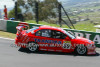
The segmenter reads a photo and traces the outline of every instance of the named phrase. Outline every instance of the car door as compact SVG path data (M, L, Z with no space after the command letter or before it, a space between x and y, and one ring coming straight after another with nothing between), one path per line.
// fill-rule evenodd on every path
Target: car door
M51 33L51 39L58 42L53 44L56 46L51 48L54 49L56 50L54 51L63 52L69 52L71 47L71 43L70 38L65 34L63 32L55 30L52 30ZM69 38L69 39L67 39L65 38ZM51 43L50 45L52 45Z
M36 41L39 45L39 49L42 50L48 51L50 42L51 42L51 38L50 40L51 36L51 30L47 29L42 29L38 31L37 31L35 35L36 36L35 39L35 43Z

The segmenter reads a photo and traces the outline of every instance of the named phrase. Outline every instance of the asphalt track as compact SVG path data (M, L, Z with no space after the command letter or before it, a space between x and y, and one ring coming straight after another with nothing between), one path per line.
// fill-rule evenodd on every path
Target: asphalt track
M32 53L30 52L26 49L21 49L18 47L14 46L14 40L12 40L4 39L0 38L0 67L100 67L100 50L97 50L97 54L94 56L78 56L72 53L70 54L66 53L62 53L48 52L40 51L36 53Z

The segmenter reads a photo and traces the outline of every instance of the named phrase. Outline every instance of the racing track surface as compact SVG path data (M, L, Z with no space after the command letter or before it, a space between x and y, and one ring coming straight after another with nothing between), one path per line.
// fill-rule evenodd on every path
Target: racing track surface
M41 51L36 53L32 53L27 50L23 49L18 48L20 47L15 47L11 44L14 44L14 40L9 40L0 38L0 67L100 67L100 57L99 53L100 55L100 50L97 50L98 54L95 56L77 56L72 53L72 54L61 53L49 52L45 52Z

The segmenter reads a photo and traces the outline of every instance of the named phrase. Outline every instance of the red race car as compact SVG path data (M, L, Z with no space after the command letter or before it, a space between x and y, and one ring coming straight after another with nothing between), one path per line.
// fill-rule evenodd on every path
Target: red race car
M33 29L24 30L25 27L23 26L17 26L16 28L17 30L16 36L17 34L17 36L15 40L15 44L20 47L24 48L28 48L30 51L34 52L40 50L47 51L62 52L70 53L71 52L75 52L80 55L84 55L86 54L90 55L92 54L96 54L95 48L96 48L93 41L89 40L85 38L79 37L75 37L75 36L60 28L53 27L47 26L43 26L32 28Z

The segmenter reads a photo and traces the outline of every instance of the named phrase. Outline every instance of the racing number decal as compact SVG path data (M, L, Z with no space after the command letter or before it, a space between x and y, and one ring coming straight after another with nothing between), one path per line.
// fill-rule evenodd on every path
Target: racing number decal
M64 49L70 49L71 45L71 42L69 41L64 41L63 46Z

